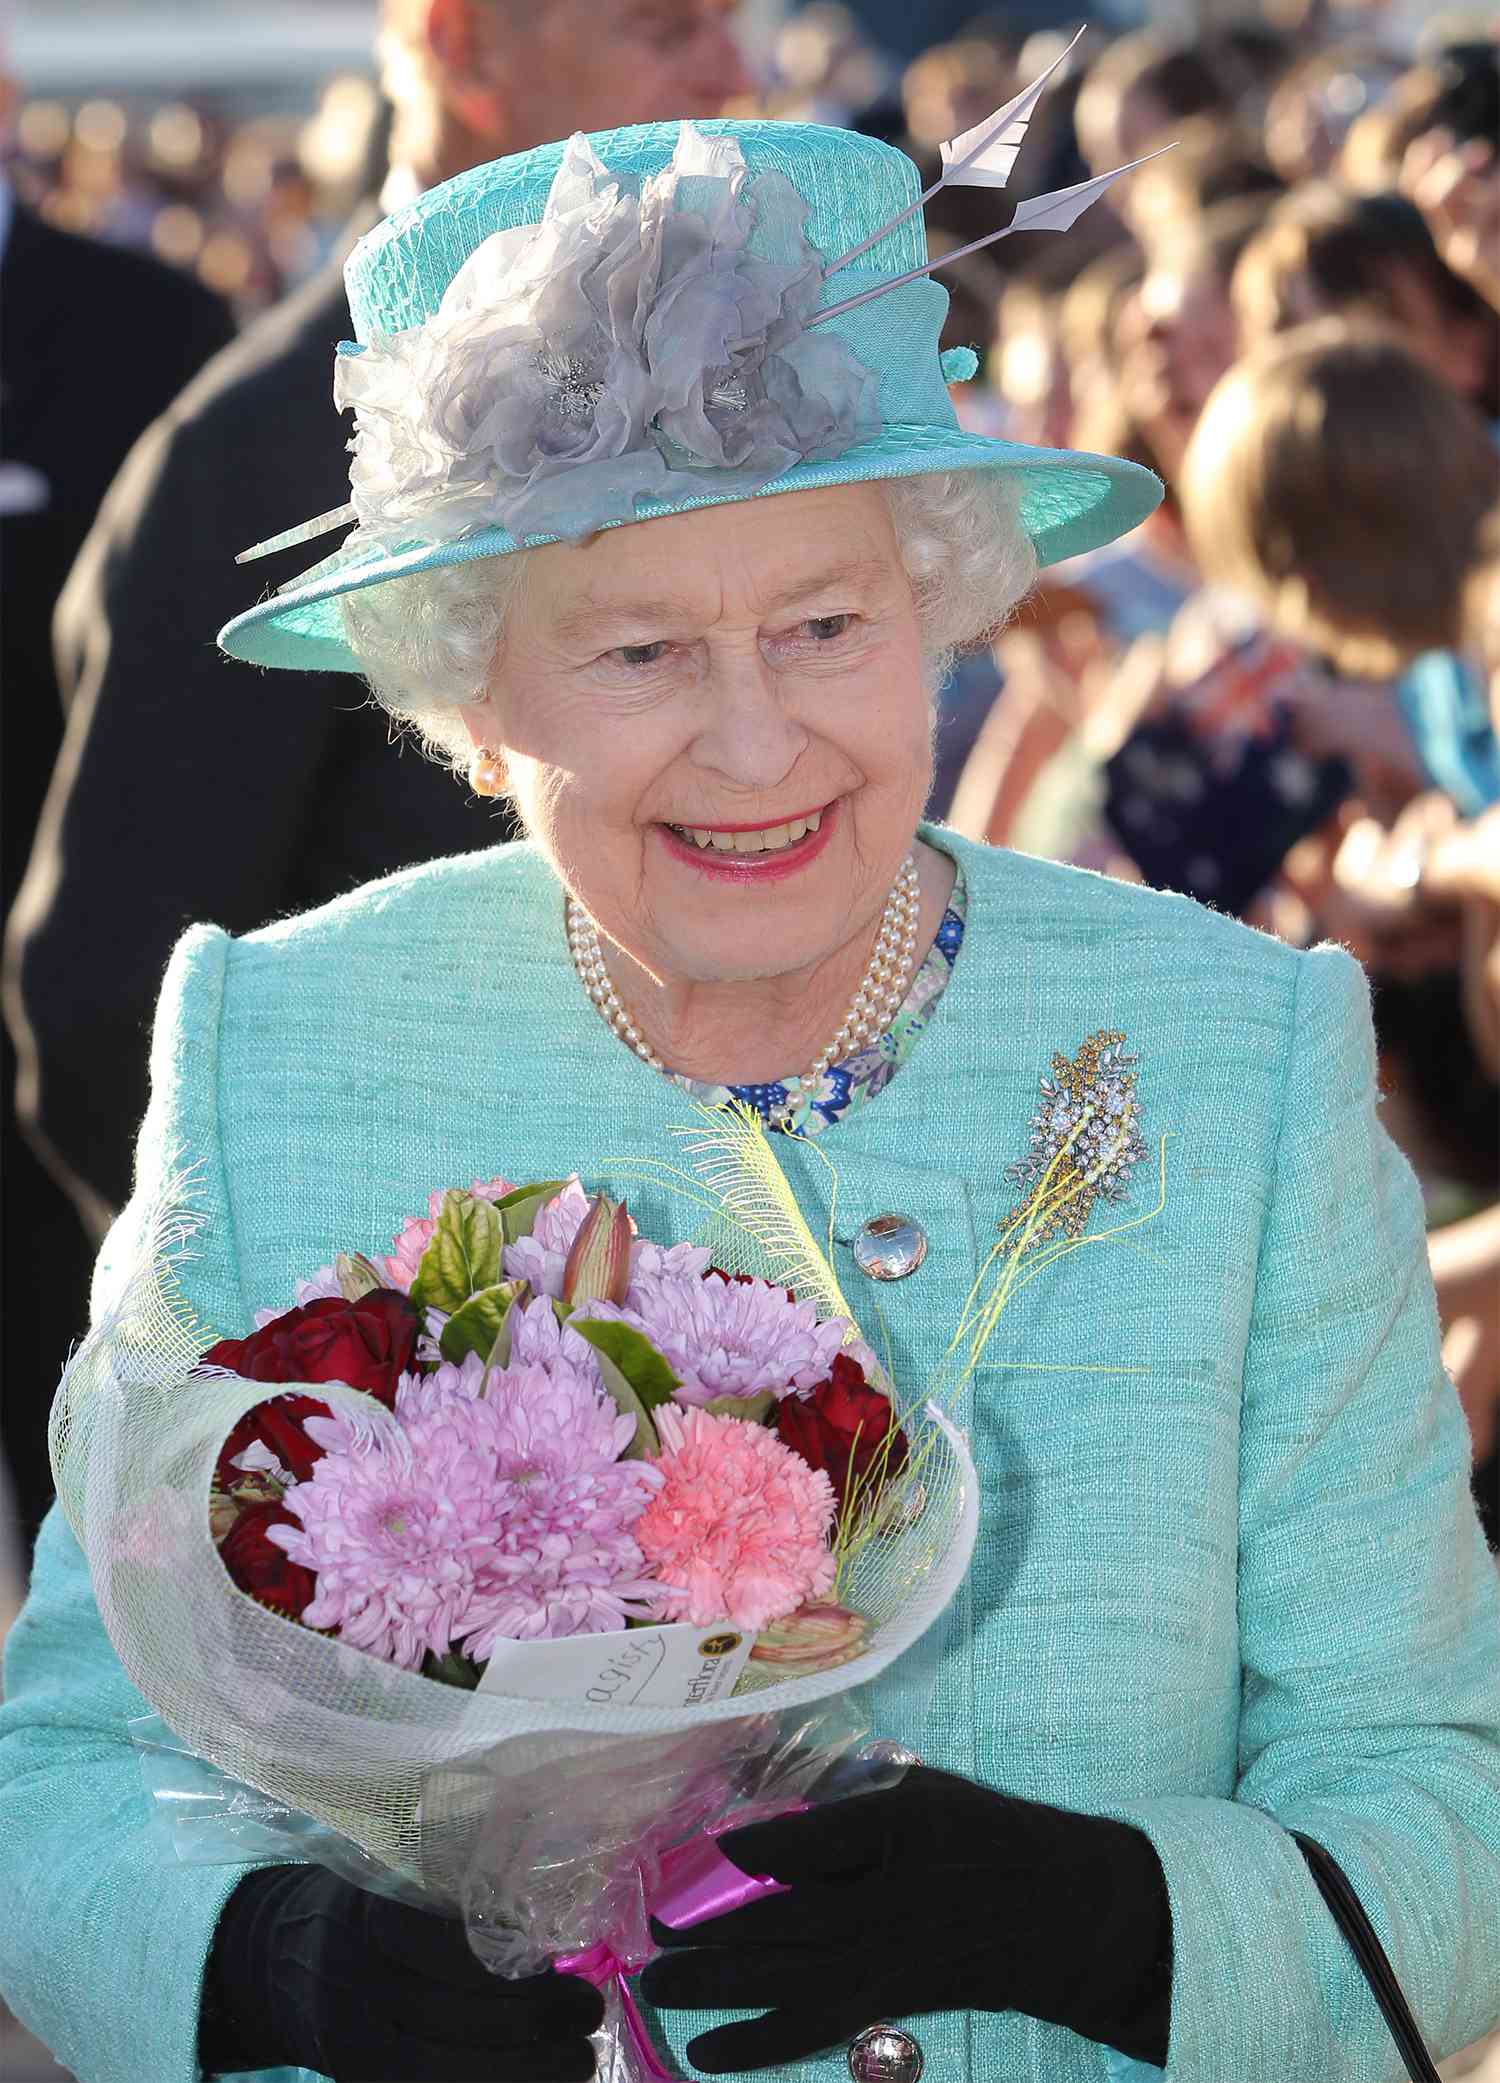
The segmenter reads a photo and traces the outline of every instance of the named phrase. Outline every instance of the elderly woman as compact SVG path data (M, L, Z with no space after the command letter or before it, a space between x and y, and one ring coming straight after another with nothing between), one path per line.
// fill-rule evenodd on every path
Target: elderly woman
M1440 1367L1416 1186L1378 1124L1364 980L1339 950L1298 953L1185 902L970 844L920 823L940 661L997 624L1044 564L1131 527L1155 501L1154 481L1120 461L990 443L955 427L909 162L873 141L791 125L623 131L480 169L423 198L358 248L348 273L360 344L340 352L338 396L359 410L350 510L358 527L333 557L229 626L225 648L270 666L342 665L525 820L527 843L430 865L237 941L202 925L178 947L161 1000L136 1195L100 1256L98 1307L127 1279L166 1181L193 1163L206 1217L181 1282L204 1325L236 1334L340 1237L381 1235L436 1179L581 1169L607 1187L620 1153L659 1151L691 1095L739 1094L777 1126L784 1169L816 1227L838 1175L836 1247L901 1380L931 1372L994 1233L1065 1135L1070 1104L1139 1101L1144 1129L1078 1229L1102 1241L1110 1198L1155 1216L1109 1250L1075 1249L1027 1286L972 1384L967 1421L984 1491L978 1556L920 1681L899 1662L870 1698L876 1728L922 1756L901 1786L739 1832L728 1850L790 1890L671 1940L643 1977L663 2035L700 2070L820 2083L1052 2082L1321 2083L1402 2073L1378 2008L1297 1840L1324 1845L1359 1896L1431 2044L1449 2052L1500 2016L1500 1599L1467 1493L1464 1423ZM110 1650L74 1531L54 1512L10 1647L0 1739L0 1990L83 2083L190 2083L201 2072L557 2083L590 2075L598 1998L572 1977L487 1978L451 1926L309 1866L163 1867L126 1732L144 1705ZM683 1235L680 1210L639 1207L653 1236Z

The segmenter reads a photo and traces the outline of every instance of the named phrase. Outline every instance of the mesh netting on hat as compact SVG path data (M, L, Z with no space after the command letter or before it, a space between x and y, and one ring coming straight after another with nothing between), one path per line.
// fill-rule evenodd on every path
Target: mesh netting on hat
M123 1666L146 1700L188 1746L224 1771L343 1833L383 1866L422 1879L420 1804L425 1776L509 1738L550 1734L556 1748L606 1735L678 1732L830 1698L876 1676L921 1635L946 1607L967 1570L977 1527L977 1483L964 1440L936 1411L914 1447L912 1471L895 1488L890 1531L866 1541L837 1594L869 1620L867 1647L838 1669L787 1680L753 1664L731 1698L686 1709L595 1708L469 1693L407 1672L273 1613L234 1587L215 1549L207 1512L214 1468L223 1441L242 1414L267 1397L268 1384L193 1374L204 1341L176 1289L172 1254L194 1227L178 1205L163 1206L118 1300L98 1321L66 1370L51 1416L51 1446L59 1500L86 1556L101 1616ZM301 1388L337 1409L364 1403L356 1390L323 1384L275 1384L272 1395Z

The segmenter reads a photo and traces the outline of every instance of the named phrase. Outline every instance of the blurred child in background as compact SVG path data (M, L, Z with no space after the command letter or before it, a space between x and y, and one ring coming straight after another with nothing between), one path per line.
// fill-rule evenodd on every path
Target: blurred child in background
M1500 504L1500 455L1480 414L1389 334L1351 330L1334 321L1288 334L1236 366L1210 398L1183 466L1186 526L1206 575L1254 602L1270 628L1320 657L1343 682L1303 681L1294 696L1300 746L1313 758L1337 750L1354 772L1357 796L1330 826L1291 851L1286 876L1308 914L1306 934L1337 937L1353 947L1373 976L1389 1127L1418 1169L1434 1222L1430 1249L1447 1339L1444 1350L1471 1419L1481 1508L1496 1538L1493 1455L1500 1380L1500 1082L1500 809L1467 818L1451 796L1429 788L1392 690L1398 677L1421 652L1484 643L1494 673L1500 626L1495 532Z

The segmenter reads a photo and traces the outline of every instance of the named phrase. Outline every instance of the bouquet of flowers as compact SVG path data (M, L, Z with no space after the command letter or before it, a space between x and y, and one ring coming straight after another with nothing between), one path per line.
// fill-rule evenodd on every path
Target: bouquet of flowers
M554 1698L571 1683L592 1698L607 1658L528 1653L529 1646L677 1622L677 1637L715 1632L719 1683L750 1661L784 1675L850 1661L864 1636L864 1617L832 1600L840 1561L908 1464L909 1445L854 1325L759 1277L713 1269L706 1248L661 1246L637 1236L626 1207L571 1181L517 1187L501 1180L432 1194L427 1215L408 1220L383 1256L342 1256L298 1285L296 1307L262 1314L249 1337L216 1342L201 1359L220 1378L303 1385L247 1411L221 1447L209 1519L229 1576L269 1608L392 1663L449 1684ZM624 1640L613 1692L662 1698L676 1677L705 1697L699 1656L673 1657L670 1626L661 1640ZM335 1413L305 1387L334 1379L362 1392L367 1404Z
M605 1985L612 2005L599 2055L610 2083L653 2083L664 2074L629 1998L628 1975L650 1956L649 1915L685 1924L776 1884L738 1874L713 1846L730 1821L887 1783L905 1767L899 1745L866 1745L852 1694L922 1637L963 1584L978 1525L977 1485L965 1441L942 1408L972 1372L1011 1297L1055 1257L1090 1242L1081 1225L1135 1131L1134 1101L1112 1114L1088 1091L1039 1117L1022 1201L1002 1225L926 1394L898 1407L753 1114L703 1109L691 1170L657 1159L609 1167L686 1197L706 1219L703 1244L666 1246L638 1233L625 1205L572 1179L437 1190L382 1251L338 1255L241 1337L208 1342L175 1291L174 1256L194 1231L179 1209L162 1209L133 1275L70 1363L53 1410L52 1445L60 1498L87 1556L100 1613L126 1670L157 1715L142 1763L162 1811L189 1819L175 1855L214 1860L312 1856L367 1885L463 1916L479 1956L507 1975L551 1964Z
M465 1916L474 1946L496 1971L522 1975L550 1962L605 1984L612 2005L601 2070L621 2083L662 2075L624 1979L650 1955L649 1914L683 1922L748 1882L712 1851L715 1831L747 1816L888 1781L903 1768L899 1745L867 1747L851 1691L889 1665L943 1613L965 1575L978 1523L977 1487L964 1439L936 1404L898 1407L753 1117L716 1116L702 1134L697 1173L644 1162L637 1174L682 1191L710 1218L702 1245L664 1245L638 1233L626 1206L571 1179L438 1190L383 1248L337 1255L239 1337L209 1341L180 1302L172 1266L192 1222L164 1209L135 1275L70 1363L53 1414L53 1456L64 1506L86 1552L102 1617L127 1671L159 1718L146 1780L168 1812L189 1816L193 1858L315 1857L365 1884Z

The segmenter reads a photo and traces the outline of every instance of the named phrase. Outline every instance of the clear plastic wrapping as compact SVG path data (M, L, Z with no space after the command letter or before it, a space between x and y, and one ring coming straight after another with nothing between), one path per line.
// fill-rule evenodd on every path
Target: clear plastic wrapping
M233 1864L276 1859L321 1863L355 1884L434 1911L458 1905L475 1954L492 1972L519 1978L551 1967L584 1975L605 1993L605 2019L594 2041L601 2083L662 2083L669 2076L631 1993L631 1978L657 1951L648 1925L653 1914L682 1927L780 1887L768 1877L742 1875L716 1848L719 1834L749 1821L896 1784L914 1759L897 1744L864 1740L867 1726L856 1697L847 1695L806 1714L753 1715L665 1737L522 1734L429 1775L422 1792L420 1827L433 1884L428 1889L378 1863L352 1840L251 1787L230 1781L181 1743L158 1717L143 1717L130 1725L163 1855L188 1864Z

